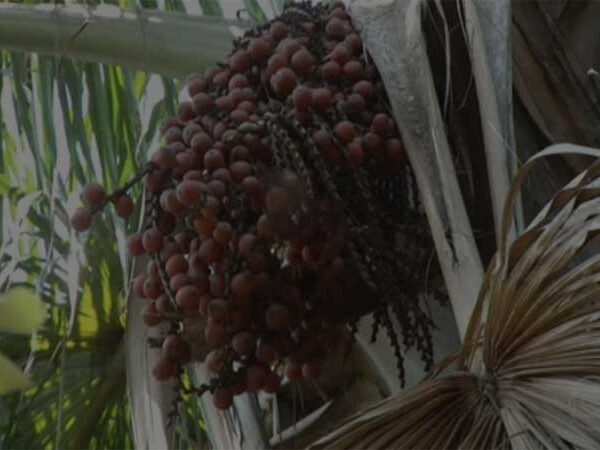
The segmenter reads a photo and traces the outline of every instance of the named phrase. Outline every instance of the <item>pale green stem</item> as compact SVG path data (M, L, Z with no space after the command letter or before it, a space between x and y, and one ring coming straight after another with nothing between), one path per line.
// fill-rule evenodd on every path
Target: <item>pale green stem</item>
M68 57L83 61L115 64L169 76L182 77L205 68L226 56L232 45L232 29L247 24L220 18L193 16L151 10L125 11L115 7L107 6L88 8L76 5L42 5L34 6L6 3L0 3L0 48Z

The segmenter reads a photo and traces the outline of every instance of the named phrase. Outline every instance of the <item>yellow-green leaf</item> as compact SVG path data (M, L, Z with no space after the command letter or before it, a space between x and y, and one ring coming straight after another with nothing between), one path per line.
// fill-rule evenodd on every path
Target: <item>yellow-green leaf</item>
M4 395L18 390L22 390L31 387L31 384L28 377L21 371L19 367L12 362L0 352L0 395Z
M30 333L44 322L46 315L46 308L34 291L30 289L18 287L12 289L0 297L0 331L5 332L22 334L26 334Z

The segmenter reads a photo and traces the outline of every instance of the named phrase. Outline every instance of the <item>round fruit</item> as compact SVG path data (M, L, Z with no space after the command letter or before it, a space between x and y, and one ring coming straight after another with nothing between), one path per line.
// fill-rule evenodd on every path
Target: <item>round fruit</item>
M120 217L125 219L130 217L134 210L134 204L131 198L125 194L118 197L115 202L115 208L116 214Z
M296 76L292 70L286 67L283 67L276 72L271 78L271 86L276 95L283 97L291 93L294 89L297 83L297 79Z
M179 335L174 334L170 334L164 339L162 347L162 352L170 358L174 360L179 360L185 357L189 352L189 344Z
M268 39L260 37L252 39L248 47L248 51L253 60L258 62L262 61L268 57L270 53L272 48L270 43Z
M162 320L156 309L154 302L150 302L152 303L147 304L143 312L143 320L146 325L150 327L153 327L161 323Z
M266 324L269 329L274 331L281 332L287 329L289 325L290 321L290 314L289 309L282 305L276 304L271 304L268 308L265 314L265 318Z
M347 144L353 141L356 136L356 130L352 123L346 121L342 121L337 124L334 128L334 132L338 138L342 143Z
M146 251L143 244L143 240L142 235L138 234L133 234L128 237L127 242L127 248L130 255L135 256L139 256L143 255Z
M248 392L255 393L259 391L264 385L267 377L267 373L265 369L261 366L257 365L253 365L248 368L246 374L246 383Z
M232 347L239 355L243 356L247 356L251 355L254 351L256 346L256 340L255 336L251 333L246 331L242 331L234 335L232 339Z
M82 194L83 200L87 206L91 208L95 208L99 206L103 203L106 198L106 193L104 189L101 185L94 183L90 183L85 185Z
M85 208L76 209L71 218L71 224L74 229L78 232L82 232L90 228L92 223L92 214L89 209Z
M176 300L179 307L186 312L192 312L198 310L199 303L199 299L201 294L199 290L194 286L186 286L180 289L179 290L176 295Z
M153 374L156 379L161 382L165 382L169 380L175 376L177 372L177 365L172 359L165 355L162 355L157 361L153 367Z
M333 97L329 89L325 88L317 88L312 91L312 107L319 111L324 112L332 106L333 101Z
M301 111L307 111L311 105L312 101L312 91L308 87L300 85L295 88L292 97L295 108Z
M223 410L226 410L232 406L233 402L233 391L229 388L217 388L213 394L213 402L216 408Z
M269 34L273 39L278 41L284 39L288 35L289 31L288 26L283 23L279 21L274 21L271 25L269 29Z
M150 253L154 253L158 252L162 249L163 245L163 237L157 229L151 228L144 232L142 239L142 243L144 248L146 252Z
M268 211L275 214L282 213L286 211L289 205L289 196L286 190L278 187L274 187L269 190L266 195L265 202L267 210Z

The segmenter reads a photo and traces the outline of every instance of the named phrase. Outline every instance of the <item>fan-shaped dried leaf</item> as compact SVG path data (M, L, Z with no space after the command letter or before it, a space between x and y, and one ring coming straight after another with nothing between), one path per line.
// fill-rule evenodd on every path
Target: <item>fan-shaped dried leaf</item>
M350 419L338 430L314 444L311 448L346 449L400 449L423 448L466 449L542 449L555 450L600 448L600 430L597 426L600 410L600 254L595 238L600 230L600 165L596 163L566 186L543 208L524 234L511 245L508 238L514 202L529 170L537 159L556 154L583 154L600 157L600 151L566 144L550 147L529 160L517 174L504 209L502 233L499 237L500 247L486 274L460 355L413 389L378 404Z

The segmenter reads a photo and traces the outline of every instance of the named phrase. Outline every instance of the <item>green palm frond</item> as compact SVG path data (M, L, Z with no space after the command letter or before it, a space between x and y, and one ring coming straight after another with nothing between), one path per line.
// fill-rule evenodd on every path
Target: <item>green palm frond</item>
M2 84L2 152L0 156L5 193L0 198L3 231L0 243L0 286L4 289L17 283L34 286L51 309L51 318L37 334L30 352L30 339L0 336L0 348L30 370L35 385L31 390L1 399L5 417L0 432L1 446L11 448L133 448L130 411L126 388L123 316L129 271L124 242L126 232L137 227L136 219L126 225L110 211L97 220L91 232L81 242L70 230L68 213L79 201L79 192L86 182L97 180L114 187L133 175L151 147L157 144L159 121L149 118L166 116L162 105L179 95L179 85L172 82L172 91L151 92L162 80L158 76L116 67L57 60L49 57L2 52L3 71Z

